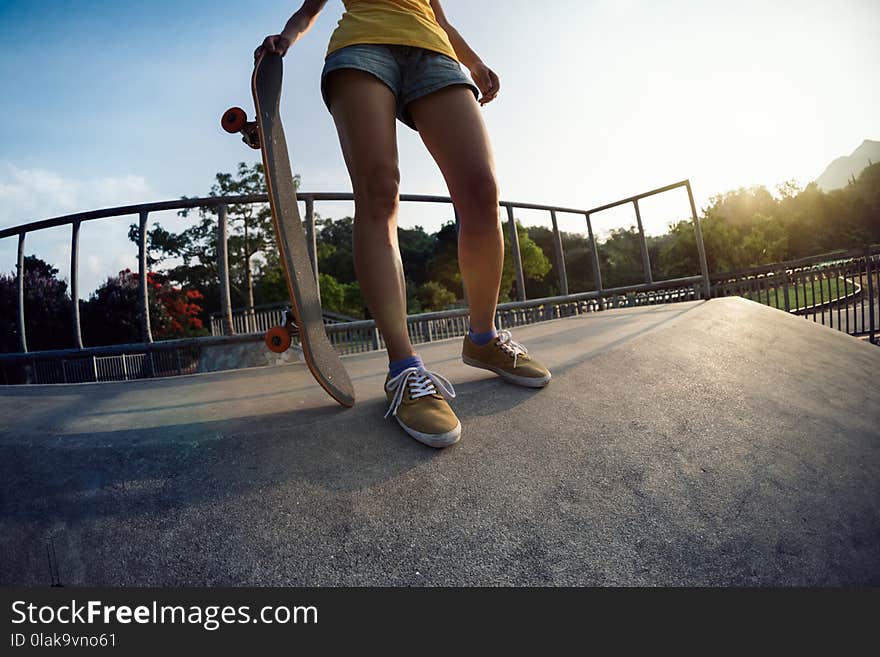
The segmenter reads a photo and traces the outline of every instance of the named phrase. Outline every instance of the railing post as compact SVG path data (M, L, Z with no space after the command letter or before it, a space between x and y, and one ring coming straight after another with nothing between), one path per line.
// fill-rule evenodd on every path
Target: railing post
M645 278L646 283L653 283L653 279L646 237L640 213L640 209L638 199L634 199L633 203L637 221L637 224L640 236L640 247Z
M560 295L569 295L566 267L564 259L564 254L561 237L558 227L556 214L555 210L551 210L550 212L554 236L554 242L557 268L559 276L560 290Z
M140 227L138 248L139 254L139 296L141 315L142 338L144 343L151 344L153 340L151 332L149 310L149 288L147 278L148 273L147 268L147 226L148 212L140 212L139 219L139 227Z
M371 330L371 334L372 350L376 351L380 349L381 344L378 326L374 326Z
M511 251L516 275L517 297L519 301L524 301L527 299L526 294L523 269L519 245L518 234L513 213L513 209L511 205L507 205L508 220L510 233Z
M697 246L703 280L704 290L704 299L711 299L711 293L708 269L706 255L702 233L689 180L687 180L686 185L694 226Z
M78 249L79 241L80 221L75 221L71 224L72 228L71 255L70 275L71 277L71 296L73 319L72 317L74 347L79 349L83 348L81 329L78 284Z
M871 251L869 246L865 246L866 271L868 290L869 318L869 340L871 344L875 344L875 334L877 330L874 303L873 269L871 259Z
M217 260L220 292L220 312L223 335L233 335L235 331L233 321L231 302L228 254L228 222L227 217L228 207L226 204L218 206Z
M20 352L25 353L28 351L27 346L25 322L24 293L25 257L24 258L25 240L25 232L19 233L17 260L17 287L18 309L18 321Z
M307 244L310 260L318 291L320 297L319 277L317 251L315 223L314 210L314 199L311 197L305 197L306 219L306 226Z
M786 313L790 313L790 306L789 283L789 275L787 269L784 273L783 287L784 297L784 308Z
M600 269L598 255L598 249L594 235L590 214L585 214L588 230L588 235L590 243L594 281L597 292L601 293L603 290L603 286Z

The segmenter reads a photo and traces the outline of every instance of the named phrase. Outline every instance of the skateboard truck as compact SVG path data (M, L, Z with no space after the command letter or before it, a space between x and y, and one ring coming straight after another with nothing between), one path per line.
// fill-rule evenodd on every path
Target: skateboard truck
M272 327L265 335L265 343L269 350L275 353L282 353L288 349L291 345L293 336L298 334L298 328L295 322L295 317L291 308L286 308L284 312L284 325Z
M242 140L245 144L254 149L260 149L259 131L256 121L248 121L247 116L244 110L238 107L234 107L227 110L223 115L221 119L221 125L223 129L231 134L238 133L242 133Z

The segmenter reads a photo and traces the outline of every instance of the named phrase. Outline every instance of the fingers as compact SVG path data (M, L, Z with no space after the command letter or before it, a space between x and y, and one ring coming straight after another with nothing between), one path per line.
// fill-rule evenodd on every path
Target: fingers
M484 75L481 76L480 85L483 95L480 101L481 106L490 102L496 98L500 90L500 81L497 75L490 69L486 68Z
M274 36L267 36L264 40L262 44L255 49L254 56L255 60L260 58L265 54L274 52Z
M281 35L270 35L265 38L263 42L254 52L255 60L266 54L277 54L283 56L285 55L290 45L290 41L285 37Z

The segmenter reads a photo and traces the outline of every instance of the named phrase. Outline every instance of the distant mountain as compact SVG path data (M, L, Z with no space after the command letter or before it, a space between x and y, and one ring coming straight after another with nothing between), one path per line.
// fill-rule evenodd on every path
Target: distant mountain
M851 155L837 158L828 165L825 170L815 181L819 188L826 192L831 190L846 187L852 177L858 177L863 170L872 163L880 163L880 141L865 140Z

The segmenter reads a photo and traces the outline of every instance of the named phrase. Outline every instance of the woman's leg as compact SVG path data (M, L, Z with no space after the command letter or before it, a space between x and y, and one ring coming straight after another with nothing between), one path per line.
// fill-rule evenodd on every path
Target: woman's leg
M470 309L472 332L485 333L494 329L494 319L502 272L504 253L503 238L498 216L498 190L491 147L479 107L471 90L461 85L447 87L410 103L408 109L426 146L441 169L460 220L460 229L458 249L459 264Z
M406 329L406 299L405 282L397 235L397 215L399 203L399 177L396 135L396 100L389 87L367 72L350 69L341 69L329 73L327 81L331 112L336 125L344 157L351 179L355 201L354 236L354 264L363 296L385 340L390 361L399 361L415 354Z

